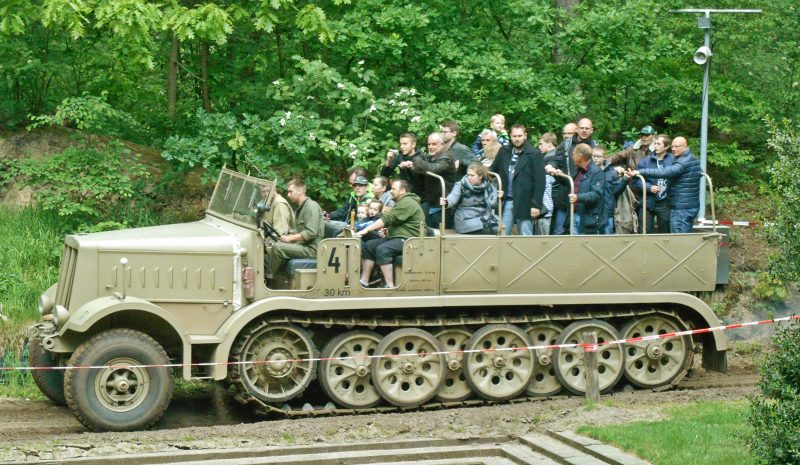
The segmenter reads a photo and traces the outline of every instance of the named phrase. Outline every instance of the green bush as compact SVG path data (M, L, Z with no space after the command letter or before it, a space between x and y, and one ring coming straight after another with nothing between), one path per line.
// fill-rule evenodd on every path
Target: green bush
M53 157L42 159L28 159L20 163L19 172L25 179L21 181L34 187L36 204L46 211L52 211L65 218L75 227L112 219L115 213L119 214L120 210L138 199L142 199L146 180L149 176L146 166L139 161L138 155L132 153L122 144L116 141L107 143L104 147L78 146L68 148L62 153Z
M800 324L795 324L780 330L773 339L775 350L767 358L761 368L762 378L760 385L761 395L752 400L747 418L753 429L748 439L748 444L752 451L757 463L766 465L793 464L800 463Z

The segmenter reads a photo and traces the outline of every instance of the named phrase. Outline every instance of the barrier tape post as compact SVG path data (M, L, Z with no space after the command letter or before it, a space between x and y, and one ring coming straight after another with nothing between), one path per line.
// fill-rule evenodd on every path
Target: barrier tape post
M588 332L584 332L582 336L583 340L584 356L585 369L584 372L586 388L586 399L588 407L597 403L600 397L597 352L597 333L593 331Z

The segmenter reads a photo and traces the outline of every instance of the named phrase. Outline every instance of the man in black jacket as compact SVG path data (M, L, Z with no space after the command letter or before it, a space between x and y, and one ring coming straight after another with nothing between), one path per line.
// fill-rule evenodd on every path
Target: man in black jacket
M427 225L432 228L438 228L441 222L441 208L438 201L442 196L446 196L452 188L455 171L454 163L444 150L444 139L442 133L433 133L429 135L427 143L428 153L413 158L413 167L416 173L424 178L423 206ZM442 192L442 187L439 180L424 173L429 172L442 176L445 182L445 192Z
M575 187L575 193L568 194L568 201L576 205L575 224L578 234L601 234L604 202L604 193L605 175L596 164L592 163L592 149L588 144L580 143L573 150L572 159L576 167L576 171L573 180Z
M576 134L562 142L557 149L553 162L545 167L547 174L556 177L552 193L555 211L551 221L551 232L555 235L568 234L569 208L568 196L569 192L569 184L564 178L555 174L564 174L574 178L576 167L572 158L572 154L576 146L582 143L586 144L593 148L598 144L592 139L593 127L592 120L583 118L578 121Z
M527 139L527 134L524 126L518 123L511 128L510 134L511 144L501 148L491 167L491 171L496 173L501 177L504 201L503 208L503 225L506 235L512 234L512 227L516 224L521 235L533 235L533 220L538 218L541 212L544 191L546 182L542 156L538 149L534 148Z
M423 196L425 174L414 173L413 162L414 157L421 156L422 152L418 151L416 146L417 140L416 135L412 133L402 133L399 138L399 149L388 150L385 164L381 168L380 175L388 178L405 180L409 182L411 186L411 191L419 196ZM399 176L394 175L396 170L399 171Z

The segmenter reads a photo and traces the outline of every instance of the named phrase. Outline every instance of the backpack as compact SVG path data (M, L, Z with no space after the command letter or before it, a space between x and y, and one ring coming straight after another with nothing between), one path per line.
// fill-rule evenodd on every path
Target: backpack
M617 199L614 214L615 230L617 234L635 234L638 229L638 217L636 213L639 203L629 185L626 188Z

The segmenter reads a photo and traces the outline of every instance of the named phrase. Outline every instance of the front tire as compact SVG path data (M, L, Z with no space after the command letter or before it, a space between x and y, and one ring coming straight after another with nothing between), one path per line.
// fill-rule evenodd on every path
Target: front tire
M31 373L34 382L43 394L56 404L63 405L67 404L64 391L64 370L59 368L47 369L60 366L56 358L53 353L44 349L39 338L34 337L30 339L29 354L29 362L31 367L35 368Z
M129 431L146 429L160 419L170 403L174 382L167 355L161 346L149 336L138 331L127 329L112 329L98 334L78 347L68 362L72 368L66 371L64 382L66 403L79 421L92 431Z

